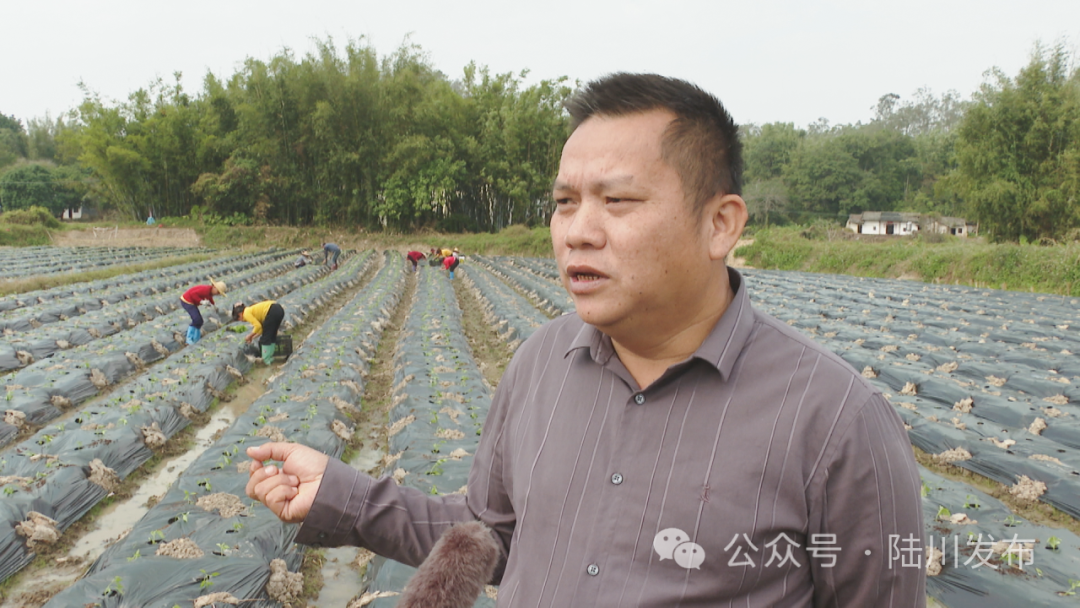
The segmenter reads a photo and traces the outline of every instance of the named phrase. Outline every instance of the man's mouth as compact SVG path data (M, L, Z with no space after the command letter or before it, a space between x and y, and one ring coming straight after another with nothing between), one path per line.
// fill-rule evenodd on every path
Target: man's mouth
M596 269L592 267L584 265L569 265L566 270L568 276L572 285L583 287L598 283L608 277Z
M600 275L589 273L573 273L571 276L572 280L585 282L597 280L601 278Z

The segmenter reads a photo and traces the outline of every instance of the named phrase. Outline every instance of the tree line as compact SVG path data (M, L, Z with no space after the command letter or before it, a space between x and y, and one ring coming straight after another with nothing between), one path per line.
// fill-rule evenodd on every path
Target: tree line
M1036 46L1030 60L1014 79L995 68L971 101L962 100L954 91L938 96L923 88L907 101L892 93L881 97L874 108L874 118L866 124L830 126L824 119L802 130L787 122L745 126L745 196L753 218L766 226L771 221L806 223L818 219L842 222L848 214L869 211L906 211L938 216L958 216L980 225L980 230L996 241L1055 242L1080 240L1080 74L1063 44L1052 47Z
M9 209L48 199L53 211L86 199L134 218L192 215L211 222L357 226L365 229L491 231L513 224L545 225L551 209L549 190L569 124L561 103L573 90L566 77L525 86L526 74L494 74L472 63L454 80L435 69L420 47L408 43L384 58L361 40L339 49L328 39L299 59L286 49L267 61L249 59L226 81L208 73L198 95L183 91L178 73L174 82L157 81L120 102L107 102L87 88L81 106L63 119L21 121L0 114L0 204ZM788 122L743 126L746 197L754 224L840 222L861 211L907 211L966 218L995 240L1045 242L1078 239L1080 228L1080 76L1063 44L1035 49L1028 64L1013 78L995 69L969 101L951 91L939 96L923 88L907 100L890 93L877 100L870 122L833 126L823 119L802 129Z

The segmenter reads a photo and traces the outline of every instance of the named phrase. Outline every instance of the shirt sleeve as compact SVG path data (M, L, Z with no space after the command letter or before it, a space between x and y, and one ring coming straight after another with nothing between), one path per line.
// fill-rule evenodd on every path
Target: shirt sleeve
M338 459L330 459L315 500L296 537L296 542L313 546L355 546L367 548L378 554L412 566L419 566L444 531L454 524L476 519L466 504L465 496L456 494L432 496L414 488L398 485L390 476L376 479L353 469Z
M874 393L869 400L849 421L846 428L838 430L835 441L827 447L824 456L825 469L816 474L810 485L810 512L808 548L815 557L810 559L814 586L814 606L819 608L845 606L891 606L900 608L925 606L924 532L921 505L921 483L909 440L898 415L880 393Z

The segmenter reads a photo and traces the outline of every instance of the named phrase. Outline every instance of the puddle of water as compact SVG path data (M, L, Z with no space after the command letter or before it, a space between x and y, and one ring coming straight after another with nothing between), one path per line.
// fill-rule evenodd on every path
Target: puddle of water
M354 547L339 547L325 550L326 561L321 571L323 578L323 586L320 590L318 599L310 603L317 608L340 608L346 605L363 590L363 584L359 573L349 565L356 561L358 550Z
M363 447L358 452L354 458L348 463L353 469L366 473L368 473L377 467L381 462L384 452L381 450L368 447Z

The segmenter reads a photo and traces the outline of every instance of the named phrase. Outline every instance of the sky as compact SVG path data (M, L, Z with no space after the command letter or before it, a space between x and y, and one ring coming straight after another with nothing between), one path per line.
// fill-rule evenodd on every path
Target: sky
M1080 0L917 0L882 2L875 0L605 0L601 1L421 0L307 0L303 2L232 0L155 2L146 0L19 0L6 4L0 44L0 113L24 120L59 115L80 104L80 81L107 100L124 101L131 92L181 71L186 92L199 94L207 71L227 80L249 58L268 60L288 47L297 58L315 50L314 40L333 39L339 48L362 38L382 56L393 52L407 39L421 46L435 67L456 80L471 60L495 73L529 71L526 84L561 77L583 82L614 71L653 72L690 80L720 98L738 123L791 122L803 127L824 117L831 125L869 121L879 97L892 92L907 101L923 86L937 95L953 90L968 100L993 67L1012 77L1027 63L1036 44L1062 43L1080 58Z

